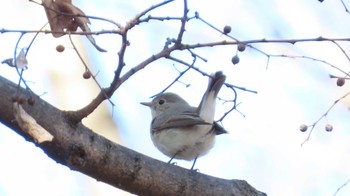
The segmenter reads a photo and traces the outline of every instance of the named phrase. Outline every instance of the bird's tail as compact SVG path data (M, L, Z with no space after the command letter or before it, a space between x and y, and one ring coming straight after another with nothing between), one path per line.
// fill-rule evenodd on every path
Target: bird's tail
M208 87L202 99L198 108L198 112L201 117L202 118L206 121L210 123L214 121L215 110L216 100L218 93L223 85L225 81L226 77L221 71L215 72L217 73L212 74L209 80Z

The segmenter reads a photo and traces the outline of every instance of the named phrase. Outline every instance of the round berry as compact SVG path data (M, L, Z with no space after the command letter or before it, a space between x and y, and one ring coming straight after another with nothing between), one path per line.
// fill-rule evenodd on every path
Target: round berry
M237 46L237 50L241 52L245 51L246 47L246 45L244 44L240 44Z
M223 30L224 34L227 34L231 32L231 26L226 25Z
M23 103L24 105L25 99L22 95L21 95L20 94L17 98L17 103L22 105Z
M32 106L36 103L36 100L32 97L31 97L27 99L27 103Z
M302 124L301 126L300 124L299 130L302 132L306 132L308 128L308 126L304 124Z
M56 51L58 52L62 52L66 49L65 48L64 46L60 44L61 45L57 45L56 47Z
M83 74L83 78L85 79L89 79L91 76L91 75L90 71L86 70Z
M338 78L336 84L337 82L337 86L343 86L345 83L345 79L343 78Z
M327 132L331 132L333 130L333 126L330 124L326 124L325 129Z
M238 56L236 55L232 57L231 61L234 65L238 64L240 60Z

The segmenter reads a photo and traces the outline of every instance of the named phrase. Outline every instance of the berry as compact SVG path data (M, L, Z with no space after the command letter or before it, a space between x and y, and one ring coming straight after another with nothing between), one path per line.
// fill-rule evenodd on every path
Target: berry
M236 55L232 57L231 61L234 65L238 64L240 60L238 56Z
M59 52L63 52L65 49L66 48L62 45L60 44L56 46L56 51Z
M299 130L302 132L306 132L308 128L308 126L304 124L302 124L301 126L300 124Z
M22 105L23 103L24 105L25 99L22 95L21 95L20 94L17 98L17 103Z
M36 103L36 100L32 97L31 97L27 99L27 103L32 106Z
M223 30L224 34L227 34L231 32L231 26L226 25Z
M86 70L83 74L83 78L85 79L89 79L91 76L91 75L90 71Z
M237 47L238 51L242 52L245 51L246 47L245 44L239 44Z
M331 132L333 130L333 126L330 124L326 124L325 129L327 132Z
M337 86L343 86L345 83L345 79L343 78L338 78L336 84L337 82Z

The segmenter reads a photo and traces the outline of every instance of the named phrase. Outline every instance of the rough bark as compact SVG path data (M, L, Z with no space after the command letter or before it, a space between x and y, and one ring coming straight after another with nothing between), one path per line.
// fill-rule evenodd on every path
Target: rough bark
M18 91L24 96L29 94L23 89L18 90L17 85L0 76L0 122L7 126L30 142L33 142L49 156L57 162L75 170L116 187L138 195L233 195L240 196L267 195L258 191L243 180L227 180L213 177L179 167L156 160L112 142L101 136L95 133L81 123L75 123L70 118L70 113L58 109L38 97L34 105L23 104L24 109L41 127L52 135L53 139L42 142L38 142L37 138L33 138L33 134L29 134L19 126L18 122L14 120L14 106L12 98L18 95Z

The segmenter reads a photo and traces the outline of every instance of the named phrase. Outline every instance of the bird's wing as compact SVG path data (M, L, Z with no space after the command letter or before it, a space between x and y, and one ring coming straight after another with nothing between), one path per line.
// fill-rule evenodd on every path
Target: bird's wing
M171 128L182 127L207 124L212 124L205 121L199 116L197 112L193 111L189 111L177 112L175 114L173 110L172 114L169 114L165 113L153 119L152 124L152 130L156 131L159 130Z

